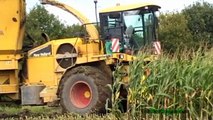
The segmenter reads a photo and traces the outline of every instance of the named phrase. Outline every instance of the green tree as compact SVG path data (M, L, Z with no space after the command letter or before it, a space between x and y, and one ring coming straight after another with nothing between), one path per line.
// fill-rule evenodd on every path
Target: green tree
M85 33L86 35L86 32L85 27L82 26L78 24L74 24L70 26L66 26L64 32L64 36L62 37L75 37L80 36L80 35Z
M186 17L188 22L187 25L191 32L193 36L193 41L195 42L199 42L201 41L213 44L213 5L206 2L202 3L197 2L197 3L194 4L187 7L183 10L183 13Z
M77 35L76 33L80 31L82 27L80 25L76 24L77 25L68 26L62 23L61 22L58 17L54 16L54 15L49 13L44 7L40 5L36 5L29 13L27 16L26 27L26 29L27 35L26 35L24 44L25 46L31 44L34 42L34 44L39 45L45 42L41 35L42 33L46 33L52 41L52 39L58 39L62 38L73 37ZM33 40L35 41L30 40L30 36Z
M193 44L192 40L192 36L189 29L188 28L187 23L188 23L184 15L180 13L176 12L172 13L161 14L159 18L160 22L159 29L159 38L161 41L163 50L167 52L169 52L174 53L177 49L178 48L182 48L187 46L191 46Z

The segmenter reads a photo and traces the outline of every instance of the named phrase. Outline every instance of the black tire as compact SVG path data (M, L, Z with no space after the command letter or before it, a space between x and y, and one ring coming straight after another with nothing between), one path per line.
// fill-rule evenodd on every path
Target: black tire
M111 78L107 78L107 76L97 68L89 66L80 66L73 69L66 74L62 80L62 82L60 88L60 103L62 107L63 110L67 112L71 112L80 114L91 113L104 113L106 112L105 108L106 100L111 98L111 92L107 85L112 83L112 79ZM89 101L87 96L87 98L86 99L85 95L88 90L89 90ZM82 90L83 91L85 90L84 94L84 98L78 96L83 96ZM78 93L80 95L75 95Z

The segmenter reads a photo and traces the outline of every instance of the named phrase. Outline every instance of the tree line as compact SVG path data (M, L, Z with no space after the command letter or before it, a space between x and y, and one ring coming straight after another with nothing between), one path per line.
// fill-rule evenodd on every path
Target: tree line
M182 48L188 48L188 49L192 48L196 50L197 49L201 46L205 45L210 48L212 47L213 43L213 4L212 4L205 2L198 2L184 8L181 12L176 12L161 14L159 18L160 22L159 29L159 38L162 44L164 51L174 53L177 49Z
M159 19L159 39L162 45L162 49L166 52L174 53L177 49L182 48L192 48L196 49L205 43L210 49L213 44L213 4L206 2L197 2L186 7L180 12L169 12L160 14ZM40 5L36 5L27 15L26 28L27 33L25 37L25 41L24 45L37 44L41 44L45 42L42 37L40 33L46 33L50 39L57 39L76 36L82 29L81 25L77 24L69 25L65 25L59 18L54 15L49 13L44 7Z

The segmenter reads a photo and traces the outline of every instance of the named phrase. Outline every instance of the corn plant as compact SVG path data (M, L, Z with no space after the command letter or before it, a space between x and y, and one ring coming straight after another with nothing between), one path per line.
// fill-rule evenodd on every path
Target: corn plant
M131 119L137 119L147 118L158 119L165 119L169 118L176 119L212 119L213 113L213 91L212 93L213 87L213 61L212 56L206 55L200 50L196 51L190 50L192 51L183 51L183 53L177 52L174 56L168 55L163 55L157 60L150 62L148 65L145 60L145 55L139 55L138 60L134 61L130 64L130 69L129 76L130 80L128 88L129 93L128 100L130 104L128 113ZM147 67L151 70L151 75L144 77ZM158 110L156 114L151 110ZM164 113L160 113L159 110L164 110Z

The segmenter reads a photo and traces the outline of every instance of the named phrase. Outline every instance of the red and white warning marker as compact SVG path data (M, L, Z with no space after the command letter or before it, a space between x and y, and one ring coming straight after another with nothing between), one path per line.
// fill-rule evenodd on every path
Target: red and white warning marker
M120 51L119 40L118 38L113 38L111 39L112 41L112 52L120 52L119 49Z
M155 49L155 54L160 55L161 53L161 46L160 41L155 41L157 42L153 42L153 45Z

